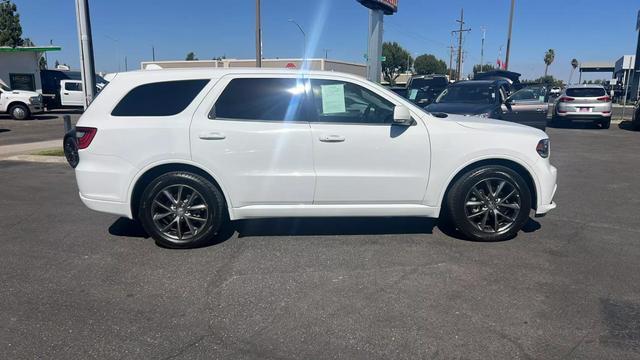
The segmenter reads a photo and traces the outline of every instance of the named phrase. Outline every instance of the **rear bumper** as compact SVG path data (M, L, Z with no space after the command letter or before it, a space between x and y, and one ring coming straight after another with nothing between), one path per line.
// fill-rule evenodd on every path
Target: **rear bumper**
M80 198L85 205L90 209L101 212L132 218L132 214L131 209L128 203L124 203L118 202L108 201L92 199L86 197L79 193Z
M561 113L563 112L557 112L558 117L567 119L576 120L590 121L602 119L606 119L611 117L611 112L606 113L604 112L567 112Z

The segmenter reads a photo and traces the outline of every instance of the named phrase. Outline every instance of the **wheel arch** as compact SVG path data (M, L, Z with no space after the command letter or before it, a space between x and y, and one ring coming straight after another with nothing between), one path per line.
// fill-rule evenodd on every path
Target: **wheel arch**
M454 183L467 172L483 166L494 165L498 165L507 167L519 174L525 181L531 192L532 201L531 203L534 210L538 208L538 190L536 181L527 167L516 161L510 159L498 158L489 158L475 161L459 169L449 181L445 191L440 198L441 212L445 209L444 202L450 190Z
M8 104L7 108L6 108L8 112L15 106L17 105L21 105L27 108L27 111L29 111L29 105L23 102L18 100L15 100Z
M234 219L231 202L223 187L217 179L209 172L200 167L193 164L178 162L169 162L155 165L146 170L134 180L134 184L130 192L130 205L131 213L133 218L137 217L137 209L143 193L147 185L157 177L170 172L180 171L190 172L201 176L210 181L219 189L223 196L227 210L231 219Z

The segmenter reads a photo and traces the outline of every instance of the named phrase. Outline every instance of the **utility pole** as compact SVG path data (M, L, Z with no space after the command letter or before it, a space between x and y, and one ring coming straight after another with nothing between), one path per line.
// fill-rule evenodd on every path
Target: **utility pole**
M262 67L262 42L261 21L261 4L260 0L256 0L256 67Z
M155 48L152 44L152 61L155 61Z
M457 73L457 80L461 79L462 54L463 34L465 32L470 32L471 28L467 29L463 29L464 23L465 25L464 18L464 11L465 10L461 9L461 15L459 20L455 20L460 24L459 29L451 32L453 33L458 33L458 46L457 65L456 69Z
M80 45L80 60L84 94L85 95L84 108L88 107L95 97L96 86L95 81L95 69L93 52L91 28L88 0L76 0L76 7L77 23Z
M331 50L326 48L324 49L325 55L325 59L328 59L328 52Z
M511 43L512 31L513 19L515 3L515 0L511 0L511 4L509 21L508 34L506 53L505 64L505 70L508 70L509 66L510 55Z
M125 68L125 72L129 71L128 70L128 63L127 56L125 56L124 59Z
M451 39L449 48L450 50L449 70L449 80L452 80L453 62L453 56L454 52L453 39L454 33L452 30L451 35Z
M484 45L485 41L486 29L483 25L481 28L482 34L481 46L480 65L480 72L483 72L484 60Z

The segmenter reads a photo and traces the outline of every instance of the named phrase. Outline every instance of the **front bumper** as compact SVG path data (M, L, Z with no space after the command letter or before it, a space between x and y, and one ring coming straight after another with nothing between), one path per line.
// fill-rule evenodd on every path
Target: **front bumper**
M540 174L539 180L539 190L535 215L538 216L542 216L557 207L556 203L553 200L557 190L557 168L547 163L546 166L542 166L539 170L538 174Z

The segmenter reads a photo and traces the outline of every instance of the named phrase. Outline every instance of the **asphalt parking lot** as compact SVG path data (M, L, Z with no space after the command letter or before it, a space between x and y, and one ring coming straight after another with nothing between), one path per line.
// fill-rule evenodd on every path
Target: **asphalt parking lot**
M79 201L72 170L65 165L0 161L0 278L0 354L9 359L36 358L131 358L414 359L418 358L457 359L636 359L640 357L640 198L640 134L623 129L600 130L582 125L547 130L552 140L552 161L559 169L558 208L546 217L532 220L514 240L497 243L478 243L461 240L441 232L434 221L414 218L382 219L287 219L237 222L209 247L185 251L160 249L131 221L87 210Z
M70 115L73 124L75 124L81 115L81 111L67 110L57 110L35 115L34 119L21 121L13 120L9 115L0 114L0 146L44 141L58 139L62 139L64 132L64 126L63 115Z

